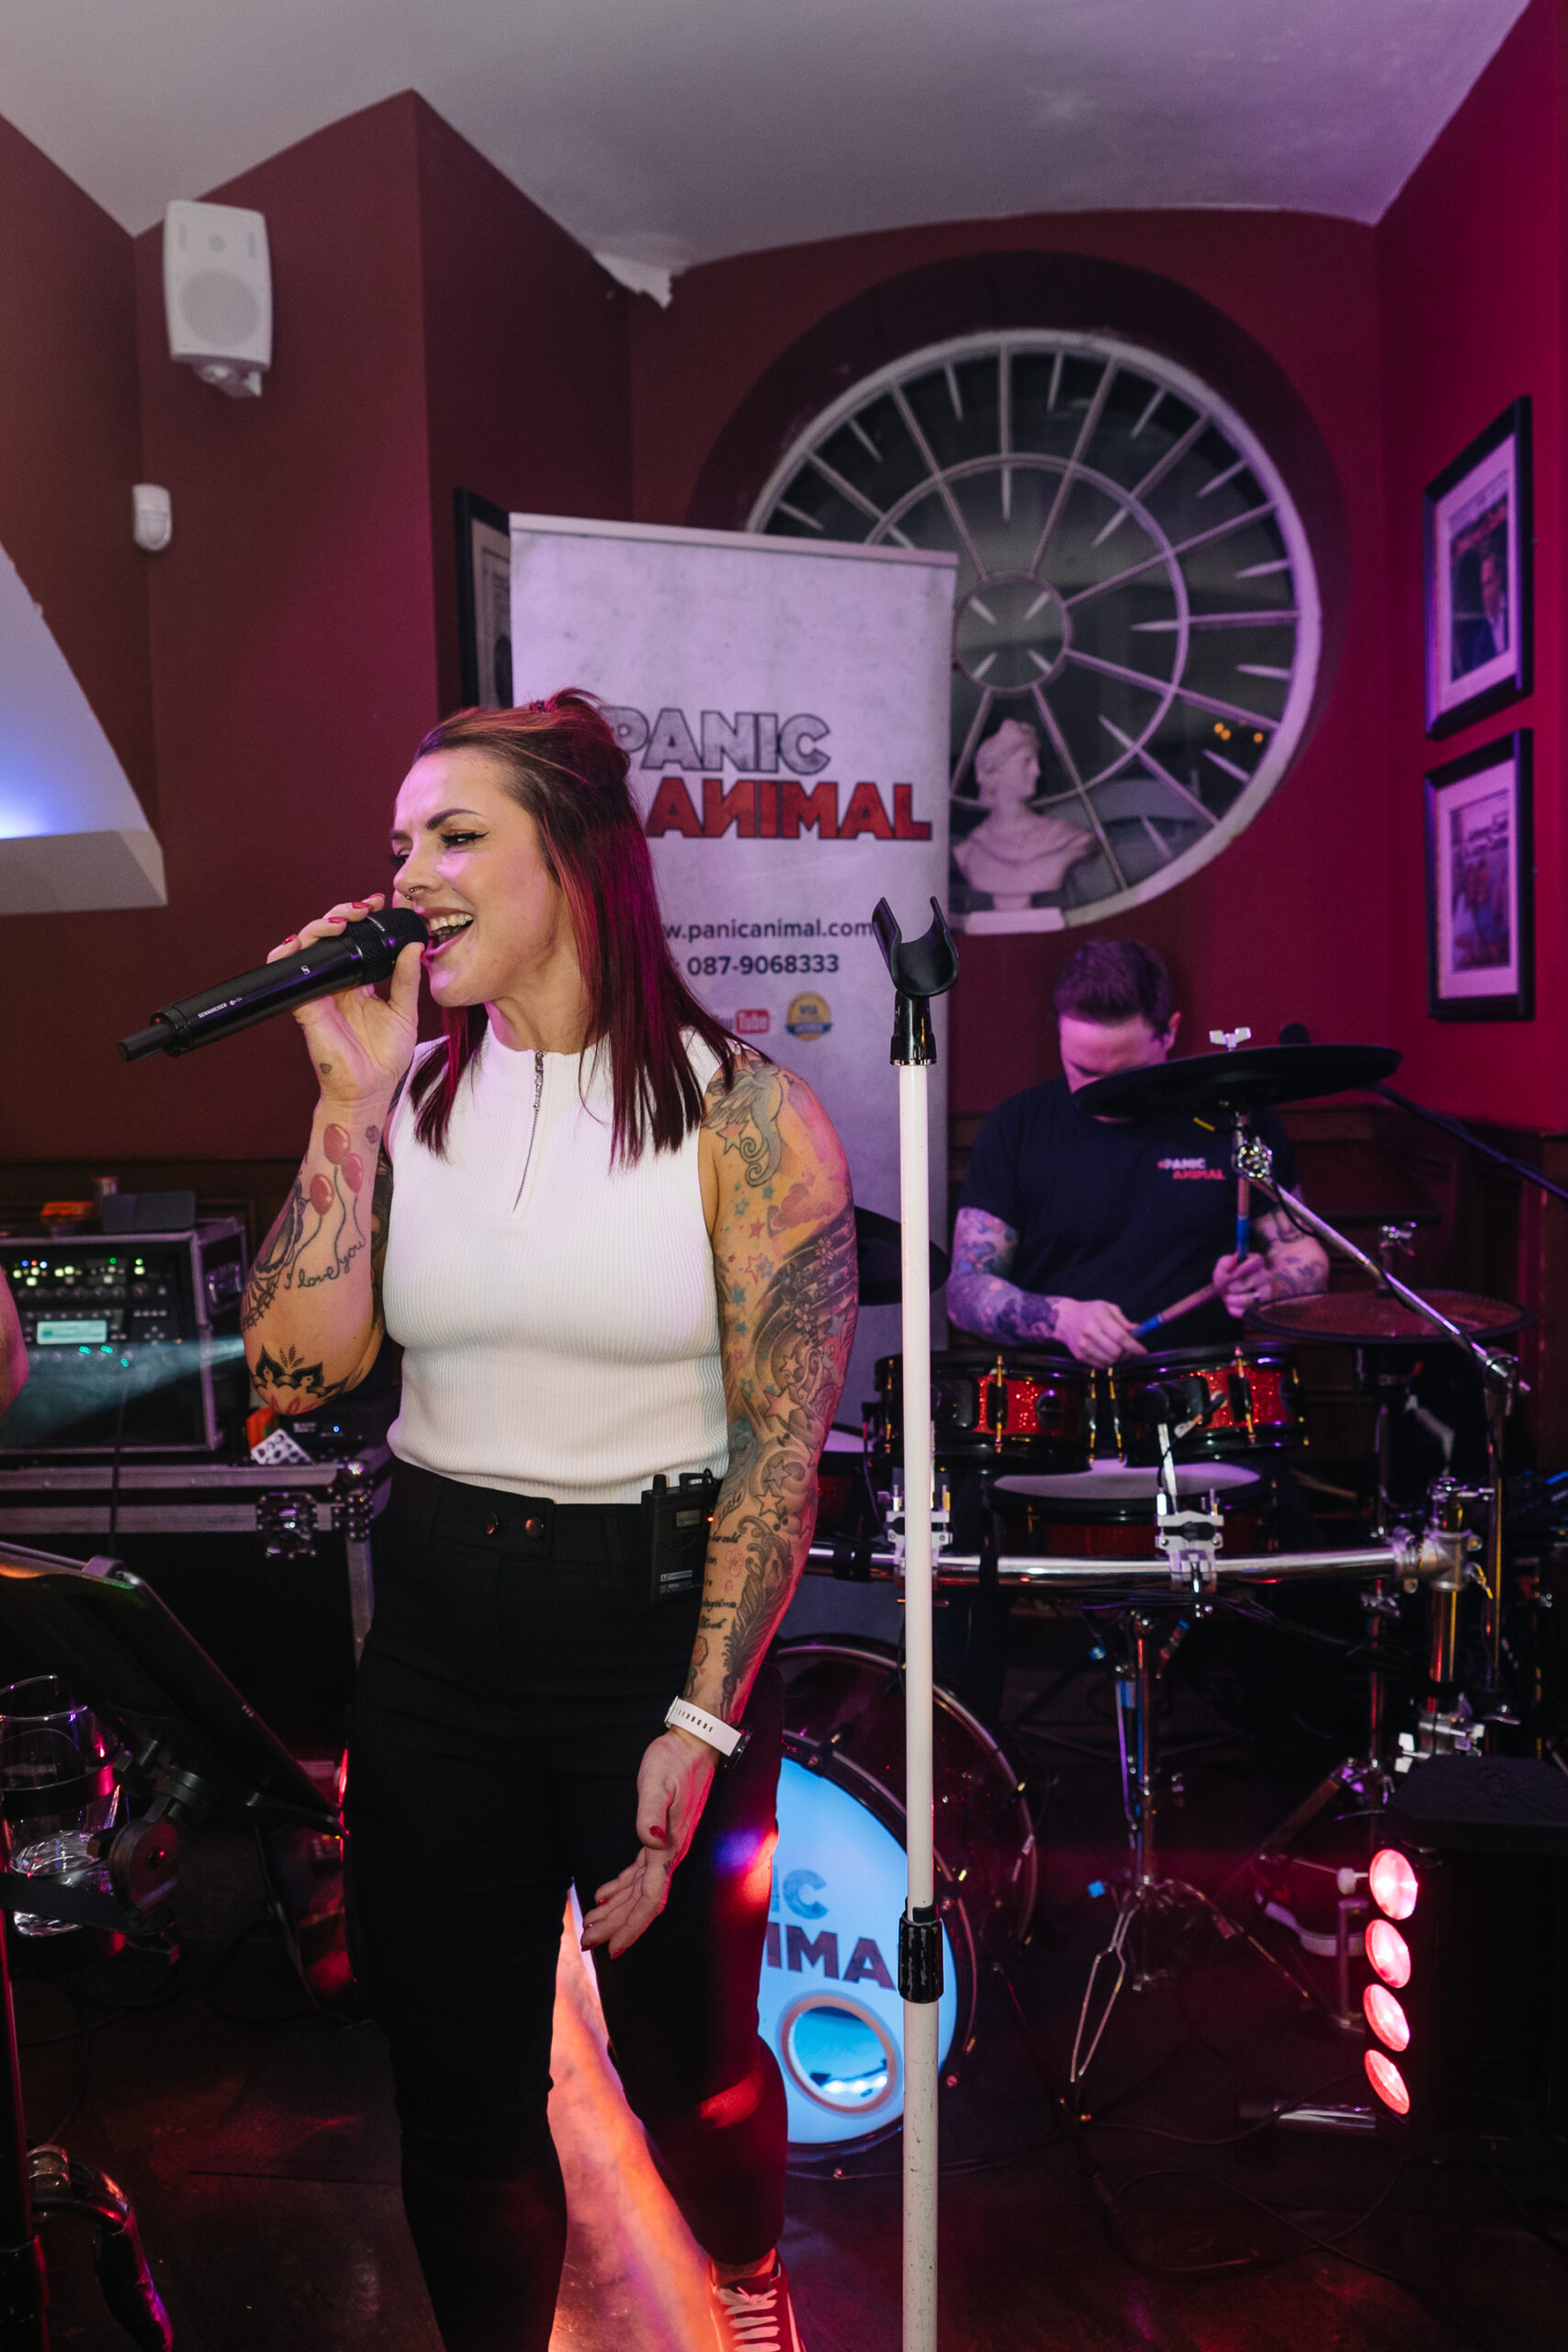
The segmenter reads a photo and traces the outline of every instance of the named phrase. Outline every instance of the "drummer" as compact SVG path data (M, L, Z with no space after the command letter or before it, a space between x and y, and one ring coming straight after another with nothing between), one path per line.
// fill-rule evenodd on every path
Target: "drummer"
M1321 1245L1258 1197L1247 1256L1236 1256L1237 1193L1228 1136L1176 1113L1118 1121L1089 1114L1073 1098L1090 1080L1167 1061L1180 1027L1165 964L1151 947L1133 940L1087 942L1067 959L1054 991L1063 1075L1005 1099L985 1120L961 1193L947 1296L950 1318L968 1333L1025 1346L1059 1346L1098 1368L1148 1351L1231 1342L1250 1308L1270 1299L1317 1293L1327 1286L1328 1261ZM1278 1114L1266 1111L1253 1122L1283 1190L1300 1195L1297 1161ZM1138 1326L1202 1292L1208 1295L1139 1340Z

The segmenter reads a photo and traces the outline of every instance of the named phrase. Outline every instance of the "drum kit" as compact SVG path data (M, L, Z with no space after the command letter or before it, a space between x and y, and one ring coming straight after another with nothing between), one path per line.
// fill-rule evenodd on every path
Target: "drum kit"
M1337 1766L1252 1860L1276 1861L1316 1816L1344 1795L1374 1812L1414 1756L1483 1747L1487 1713L1501 1713L1502 1437L1518 1387L1517 1362L1498 1346L1529 1318L1512 1304L1453 1291L1415 1292L1385 1262L1404 1237L1386 1227L1379 1261L1280 1189L1253 1119L1261 1108L1372 1085L1398 1064L1387 1048L1305 1045L1230 1050L1116 1074L1080 1091L1083 1107L1113 1118L1178 1112L1231 1134L1237 1179L1371 1278L1371 1288L1273 1301L1255 1310L1239 1344L1150 1351L1100 1373L1050 1350L969 1345L931 1355L934 1579L948 1594L1012 1591L1104 1612L1097 1648L1115 1679L1116 1749L1129 1855L1115 1885L1115 1923L1084 1987L1069 2090L1077 2098L1122 1990L1159 1982L1180 1947L1177 1915L1224 1919L1213 1896L1166 1871L1157 1831L1171 1789L1156 1748L1158 1686L1188 1625L1226 1599L1324 1578L1360 1585L1371 1649L1365 1750ZM897 1909L902 1737L898 1652L886 1645L838 1636L784 1643L787 1743L772 1945L784 1939L771 2031L790 2089L792 2141L846 2148L878 2137L898 2122L897 1996L874 1922ZM994 1731L952 1690L937 1690L937 1893L948 1964L940 2040L947 2081L972 2031L976 1962L1022 1940L1035 1900L1038 1854L1025 1786ZM1277 1470L1305 1441L1297 1347L1348 1345L1378 1407L1376 1499L1367 1541L1339 1549L1285 1549L1273 1509ZM814 1571L852 1580L899 1579L913 1500L903 1485L908 1411L899 1356L881 1359L860 1438L861 1485L845 1453L826 1453ZM1413 1363L1436 1342L1462 1350L1482 1375L1492 1477L1479 1492L1439 1478L1418 1532L1395 1523L1392 1444ZM1427 1595L1427 1686L1412 1725L1393 1725L1375 1645L1400 1592ZM1483 1587L1488 1670L1474 1692L1460 1689L1461 1602L1471 1583ZM897 1296L897 1227L865 1219L863 1252L879 1301ZM805 1972L826 1951L834 1965L808 1983Z

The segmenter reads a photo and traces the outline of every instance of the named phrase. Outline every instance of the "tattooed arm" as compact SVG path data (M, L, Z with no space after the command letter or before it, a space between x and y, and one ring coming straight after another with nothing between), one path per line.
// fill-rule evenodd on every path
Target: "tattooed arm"
M254 1261L242 1304L241 1321L253 1380L263 1399L281 1414L306 1413L353 1387L369 1373L383 1334L380 1289L393 1176L384 1142L385 1125L412 1054L420 973L419 950L410 947L400 958L389 1000L371 988L352 989L300 1008L295 1016L305 1032L321 1088L308 1151L285 1205ZM380 901L378 894L356 908L339 907L299 936L304 944L336 933ZM275 951L271 961L300 942L292 940Z
M1007 1279L1015 1259L1020 1235L998 1216L965 1206L956 1218L953 1268L947 1284L948 1313L963 1329L985 1337L1036 1344L1055 1341L1091 1364L1107 1365L1128 1354L1145 1352L1134 1337L1132 1325L1119 1307L1105 1300L1080 1301L1058 1295L1030 1293Z
M853 1206L842 1148L810 1090L795 1075L756 1059L745 1061L727 1092L720 1073L709 1088L703 1125L704 1178L714 1244L731 1461L714 1509L699 1627L683 1696L725 1723L739 1722L763 1657L804 1567L818 1510L818 1458L844 1381L857 1314ZM689 1849L710 1784L716 1751L687 1731L668 1731L647 1750L639 1776L637 1861L598 1893L584 1927L584 1947L607 1942L612 1957L626 1950L664 1906L670 1874Z
M1274 1208L1253 1221L1254 1251L1238 1262L1233 1252L1219 1260L1213 1277L1230 1313L1239 1318L1254 1305L1270 1299L1315 1294L1327 1288L1329 1271L1328 1256L1316 1238L1295 1226L1285 1212Z

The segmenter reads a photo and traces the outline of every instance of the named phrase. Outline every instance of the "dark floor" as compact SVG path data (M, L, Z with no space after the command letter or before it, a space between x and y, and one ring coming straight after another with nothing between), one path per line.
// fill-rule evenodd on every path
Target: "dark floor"
M1088 1892L1121 1864L1109 1681L1090 1668L1007 1744L1034 1795L1045 1869L1036 1936L1004 1978L985 1976L974 2051L942 2115L942 2344L963 2352L1358 2348L1372 2352L1560 2352L1568 2342L1568 2165L1499 2150L1495 2166L1409 2163L1384 2142L1294 2137L1245 2124L1245 2103L1292 2097L1359 2098L1361 2042L1325 2021L1333 1972L1277 1925L1258 1930L1275 1962L1201 1925L1173 1981L1122 1998L1087 2081L1090 2121L1069 2139L1049 2092L1065 2075L1089 1957L1111 1926L1111 1902ZM397 2204L395 2136L375 2030L333 2027L312 2014L264 1924L260 1883L243 1831L212 1826L191 1840L183 1902L184 1959L176 1974L130 1952L61 1982L17 1984L28 2130L107 2168L131 2195L182 2352L439 2352ZM575 2225L557 2352L671 2352L703 2344L693 2253L610 2103L586 2007L567 1970L557 2050ZM1232 1724L1237 1655L1199 1634L1178 1667L1167 1738L1184 1752L1185 1807L1172 1815L1171 1871L1213 1890L1334 1750ZM897 2140L795 2172L785 2246L807 2352L892 2352L900 2338ZM103 2312L79 2224L49 2224L54 2344L90 2352L125 2342ZM1079 1627L1059 1618L1018 1626L1005 1712L1011 1719L1081 1647ZM1325 1826L1313 1850L1326 1862L1366 1849L1352 1823Z

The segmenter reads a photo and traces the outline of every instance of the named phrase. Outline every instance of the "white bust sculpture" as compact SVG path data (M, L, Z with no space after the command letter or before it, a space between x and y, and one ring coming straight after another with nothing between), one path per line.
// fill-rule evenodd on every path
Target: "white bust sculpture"
M1094 835L1066 818L1035 813L1027 807L1039 781L1038 735L1031 724L1009 718L980 745L974 760L979 799L989 814L953 849L954 862L972 887L989 895L997 910L1025 910L1035 895L1058 890L1069 867L1097 848Z

